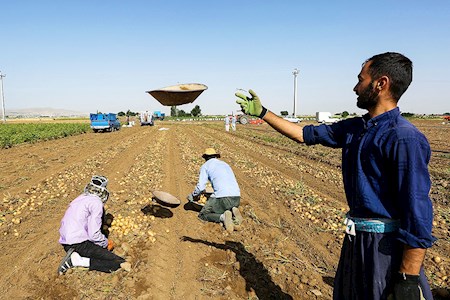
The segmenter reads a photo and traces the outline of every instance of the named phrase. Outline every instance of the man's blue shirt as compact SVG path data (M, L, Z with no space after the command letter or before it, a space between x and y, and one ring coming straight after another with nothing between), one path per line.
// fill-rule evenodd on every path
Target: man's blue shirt
M399 240L415 248L430 248L435 239L431 234L432 227L433 209L429 194L431 183L428 168L431 152L429 144L425 136L414 126L400 115L399 107L371 119L367 116L344 120L331 125L307 126L303 127L303 135L306 145L320 144L335 148L342 148L342 170L345 192L352 217L373 218L387 218L400 220Z
M200 170L199 178L198 183L193 193L193 197L199 195L206 187L207 182L210 181L214 191L215 198L226 197L240 196L240 190L237 182L233 172L230 166L226 163L216 158L211 158L203 164Z

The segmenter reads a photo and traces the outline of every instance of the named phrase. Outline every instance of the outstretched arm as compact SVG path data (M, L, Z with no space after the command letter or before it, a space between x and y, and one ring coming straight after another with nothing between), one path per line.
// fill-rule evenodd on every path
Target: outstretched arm
M249 90L251 97L246 96L240 93L234 94L239 98L236 102L241 106L242 111L247 114L261 118L269 124L273 128L282 134L295 141L300 143L304 142L303 136L303 132L302 128L288 121L281 118L274 114L270 111L263 107L259 98L253 90Z
M280 117L276 115L270 111L267 111L266 115L262 119L267 122L270 126L282 134L291 139L299 143L304 143L303 134L303 128Z

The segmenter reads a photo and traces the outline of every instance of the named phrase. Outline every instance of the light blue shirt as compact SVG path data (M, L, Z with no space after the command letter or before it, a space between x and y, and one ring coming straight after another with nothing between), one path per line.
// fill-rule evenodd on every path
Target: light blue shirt
M237 182L233 172L230 166L226 163L216 158L212 158L205 162L200 169L200 173L198 183L193 193L193 197L199 195L206 187L208 180L210 181L212 186L214 190L214 194L215 198L240 196L240 190Z

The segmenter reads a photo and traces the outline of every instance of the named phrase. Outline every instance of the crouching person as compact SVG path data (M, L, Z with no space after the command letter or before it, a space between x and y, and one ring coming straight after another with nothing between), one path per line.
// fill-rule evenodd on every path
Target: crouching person
M111 252L114 246L113 242L106 237L102 232L102 223L104 212L104 203L108 200L109 194L106 188L108 181L106 177L95 175L86 186L83 193L70 203L61 222L59 243L63 246L66 253L58 269L58 273L62 275L69 269L73 267L84 267L103 272L111 272L120 268L121 263L126 262L123 258Z
M243 218L238 208L240 204L240 190L234 174L230 166L222 160L219 160L220 156L213 148L207 148L202 156L206 162L201 166L200 173L197 185L194 191L186 198L191 202L205 190L207 182L210 181L213 188L214 192L200 212L198 216L202 220L211 222L222 223L228 232L234 232L234 225L240 225L243 220Z

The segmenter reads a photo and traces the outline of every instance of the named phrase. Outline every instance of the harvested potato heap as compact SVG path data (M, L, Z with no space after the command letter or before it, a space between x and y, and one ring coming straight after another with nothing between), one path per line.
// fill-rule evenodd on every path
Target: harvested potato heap
M205 205L210 196L214 191L210 182L208 182L205 189L199 196L197 202L200 204Z
M203 194L202 193L199 197L198 201L196 201L200 204L203 204L204 205L208 199L208 197Z
M141 215L135 216L123 216L119 214L111 223L111 227L109 229L110 234L119 242L123 242L132 235L139 237L149 236L149 240L154 243L156 240L154 232L149 229L147 229L149 220L154 220L154 216Z

